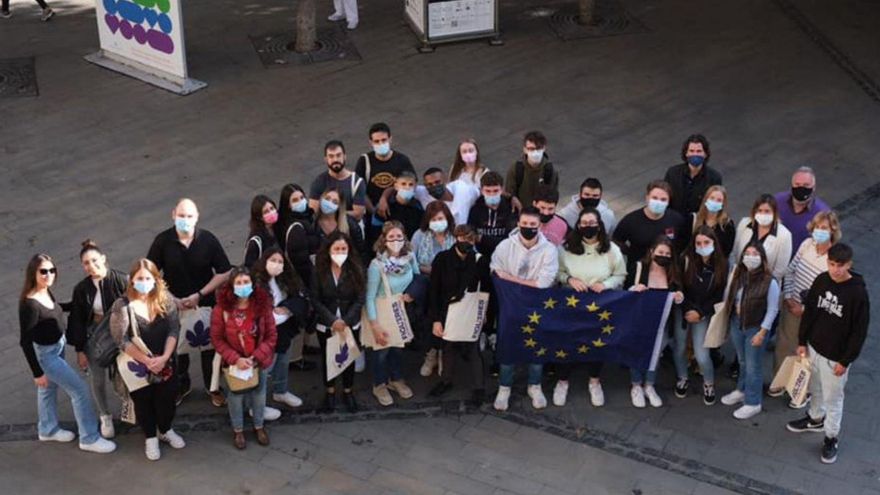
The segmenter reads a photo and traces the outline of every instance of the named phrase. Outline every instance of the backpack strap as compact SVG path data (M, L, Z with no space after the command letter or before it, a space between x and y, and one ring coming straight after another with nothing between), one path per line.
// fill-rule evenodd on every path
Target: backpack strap
M369 181L370 180L371 168L371 163L368 154L364 154L362 155L365 161L365 172L364 179Z
M554 170L553 166L551 162L547 161L541 178L541 182L549 185L552 181Z
M519 159L515 164L515 180L516 188L515 186L514 196L518 196L521 187L524 180L524 163Z
M251 237L250 237L246 243L245 248L245 258L247 254L247 247L250 242L255 242L258 248L258 254L257 258L261 257L262 255L262 241L260 237L256 235Z
M285 246L289 246L289 236L292 229L297 225L304 228L304 225L300 222L293 222L288 228L285 234Z

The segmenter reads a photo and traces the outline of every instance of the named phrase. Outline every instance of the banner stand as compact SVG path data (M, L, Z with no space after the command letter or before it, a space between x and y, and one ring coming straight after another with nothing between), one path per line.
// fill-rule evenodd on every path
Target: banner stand
M192 78L181 78L154 68L145 66L125 57L116 56L111 52L100 50L98 52L84 56L85 60L102 67L142 81L178 95L185 96L207 87L207 83Z

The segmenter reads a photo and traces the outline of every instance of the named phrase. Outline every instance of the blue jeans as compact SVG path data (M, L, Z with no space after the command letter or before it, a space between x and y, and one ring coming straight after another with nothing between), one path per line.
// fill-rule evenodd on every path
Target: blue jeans
M381 350L371 352L372 359L373 379L374 387L386 383L390 380L395 381L402 380L401 359L402 348L389 347Z
M511 387L514 381L515 365L511 364L501 364L499 368L499 384L502 386ZM528 364L528 377L527 381L528 385L540 385L542 381L543 364L537 363Z
M288 392L289 374L289 355L290 347L288 351L283 353L276 353L274 362L270 374L272 382L271 390L273 394L283 394Z
M740 371L736 389L745 392L745 404L752 406L761 405L763 389L763 355L770 335L765 336L761 346L756 347L751 344L751 340L760 330L760 326L742 329L738 318L734 316L731 320L730 329L730 337L735 348L740 365Z
M688 378L688 362L686 356L688 330L690 330L693 346L693 351L703 377L704 383L714 384L714 365L708 348L704 347L704 343L709 323L708 317L696 323L686 323L681 313L675 309L676 315L674 326L674 340L673 355L678 379ZM682 328L682 322L686 324L686 328Z
M655 382L656 378L656 371L638 370L630 368L631 382L633 384L639 384L639 385L643 383L647 386L653 386Z
M243 431L245 407L248 406L253 410L253 424L255 428L262 428L264 423L264 414L266 402L266 398L268 374L268 370L259 369L259 385L254 389L241 393L237 393L229 392L226 398L232 427L234 431Z
M37 359L49 382L46 388L38 388L38 433L43 436L50 436L56 433L60 428L57 415L57 391L59 386L65 391L70 398L78 428L81 444L86 445L96 442L100 437L98 426L98 419L92 404L88 385L73 368L68 365L64 358L65 337L62 337L58 342L52 345L33 344L36 352Z

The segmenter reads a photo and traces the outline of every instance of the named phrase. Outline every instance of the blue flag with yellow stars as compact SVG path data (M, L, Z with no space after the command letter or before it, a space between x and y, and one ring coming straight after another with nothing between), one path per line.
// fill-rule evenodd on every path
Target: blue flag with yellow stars
M672 301L672 294L666 291L633 292L629 291L577 292L569 288L555 288L539 289L521 285L494 277L499 306L497 353L500 364L552 362L571 363L591 361L614 362L642 370L655 370Z

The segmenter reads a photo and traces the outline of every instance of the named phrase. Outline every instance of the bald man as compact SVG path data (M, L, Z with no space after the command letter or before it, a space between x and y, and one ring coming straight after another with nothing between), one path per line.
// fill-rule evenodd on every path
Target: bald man
M801 166L792 174L791 187L789 191L780 192L775 195L779 210L779 216L782 223L791 233L792 239L792 256L796 253L802 242L810 236L807 225L818 212L825 211L830 211L830 207L816 195L816 175L812 168L805 166Z

